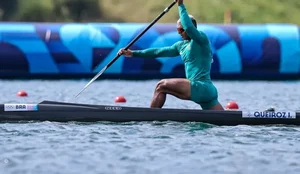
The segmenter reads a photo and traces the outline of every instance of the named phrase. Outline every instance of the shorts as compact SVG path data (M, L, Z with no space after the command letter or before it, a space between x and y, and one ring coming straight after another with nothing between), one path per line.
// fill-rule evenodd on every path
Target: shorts
M218 104L218 92L216 88L211 81L190 81L191 83L191 100L198 104L202 107L203 110L209 109L217 104Z

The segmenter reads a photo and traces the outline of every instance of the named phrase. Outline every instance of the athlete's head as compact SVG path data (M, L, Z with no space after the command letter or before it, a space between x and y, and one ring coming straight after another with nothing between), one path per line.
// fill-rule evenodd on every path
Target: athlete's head
M183 28L182 24L180 19L178 19L177 24L177 30L178 32L184 40L190 40L190 38L187 34ZM190 19L196 28L197 28L197 23L195 19L192 15L189 15Z

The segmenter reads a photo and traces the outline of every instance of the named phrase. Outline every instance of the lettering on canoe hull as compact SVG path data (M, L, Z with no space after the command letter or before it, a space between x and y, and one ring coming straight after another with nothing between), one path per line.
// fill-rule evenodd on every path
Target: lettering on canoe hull
M36 104L4 104L4 111L10 112L11 111L38 111L38 105Z
M288 112L284 111L280 112L281 111L271 112L266 112L257 111L253 112L243 112L242 117L245 118L259 118L276 119L296 119L296 112Z
M122 107L116 106L107 106L106 105L105 110L110 110L115 111L122 110Z

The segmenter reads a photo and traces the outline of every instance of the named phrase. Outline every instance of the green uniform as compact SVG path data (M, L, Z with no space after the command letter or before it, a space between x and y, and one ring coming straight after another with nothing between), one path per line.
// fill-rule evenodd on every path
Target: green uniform
M177 42L173 45L169 47L157 48L153 48L142 50L133 51L133 56L136 57L154 58L161 57L174 57L180 55L183 61L185 66L185 70L186 78L190 80L191 84L191 100L201 105L202 109L208 109L217 104L218 102L218 94L217 90L213 84L210 77L210 73L212 60L212 52L210 47L210 43L205 33L197 30L194 26L186 10L185 6L182 4L178 6L180 19L183 28L191 40L186 40Z

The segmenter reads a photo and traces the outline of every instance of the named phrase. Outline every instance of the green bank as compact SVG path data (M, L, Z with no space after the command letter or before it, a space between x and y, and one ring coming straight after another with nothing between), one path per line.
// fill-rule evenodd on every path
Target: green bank
M49 22L135 22L150 22L167 6L173 1L169 0L131 0L127 1L123 0L39 0L0 0L0 21L26 21ZM189 13L195 16L197 20L203 23L224 23L224 13L227 11L231 23L289 23L300 24L299 16L300 16L300 0L290 0L286 1L280 0L270 0L266 1L256 0L185 0ZM159 22L170 23L175 23L178 17L177 9L173 8L168 14L162 18Z

